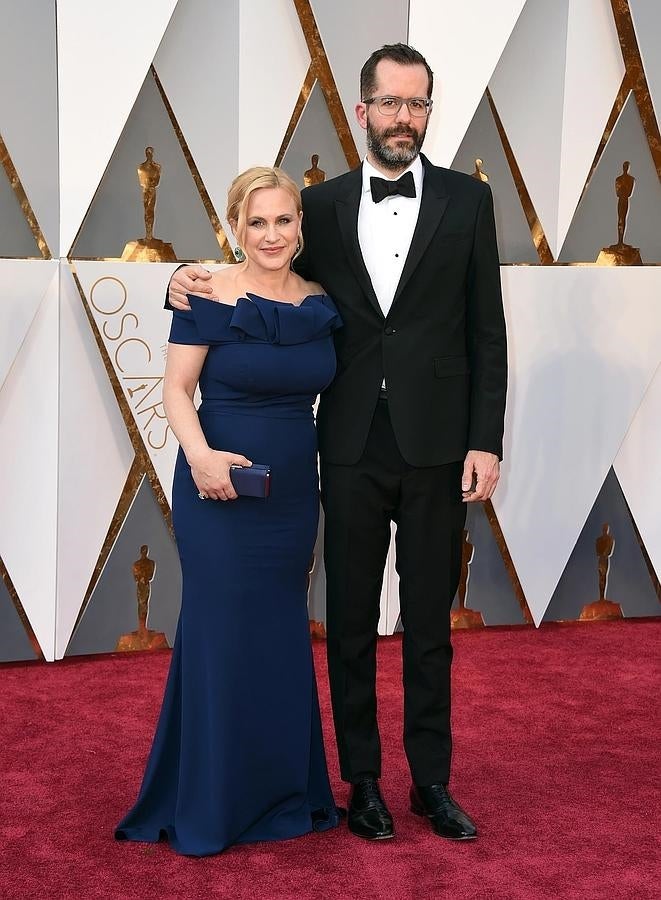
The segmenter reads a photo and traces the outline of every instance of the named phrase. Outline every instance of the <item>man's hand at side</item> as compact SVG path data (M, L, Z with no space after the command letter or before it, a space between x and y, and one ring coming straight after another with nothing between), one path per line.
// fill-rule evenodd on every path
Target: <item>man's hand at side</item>
M170 281L168 291L168 300L171 306L182 311L188 311L190 307L186 294L193 294L209 298L213 297L213 289L210 283L211 273L199 265L186 265L175 271Z
M462 494L464 502L484 501L491 498L498 482L499 476L499 460L496 455L485 451L470 450L465 459L462 480Z

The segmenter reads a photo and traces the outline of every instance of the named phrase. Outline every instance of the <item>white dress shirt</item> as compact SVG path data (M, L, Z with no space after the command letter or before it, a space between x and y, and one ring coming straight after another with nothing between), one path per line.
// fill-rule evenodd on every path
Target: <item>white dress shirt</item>
M372 176L385 177L366 159L362 162L362 192L358 217L358 239L363 258L383 314L387 316L393 301L395 293L412 240L420 208L423 180L423 167L419 155L406 170L412 172L416 190L415 199L399 195L389 196L377 203L372 200L370 182Z

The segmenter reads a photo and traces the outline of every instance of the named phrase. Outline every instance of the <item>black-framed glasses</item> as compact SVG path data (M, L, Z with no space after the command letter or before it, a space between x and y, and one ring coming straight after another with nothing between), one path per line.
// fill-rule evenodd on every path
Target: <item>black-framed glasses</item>
M417 97L405 99L400 97L386 96L376 97L363 100L366 105L375 105L380 114L389 117L396 116L404 105L406 105L411 116L416 117L423 117L428 115L432 108L433 102L430 98Z

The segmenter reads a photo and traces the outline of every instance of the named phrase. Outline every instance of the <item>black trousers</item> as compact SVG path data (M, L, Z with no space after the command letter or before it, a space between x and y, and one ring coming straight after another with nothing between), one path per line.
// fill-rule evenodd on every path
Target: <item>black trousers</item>
M422 786L449 781L451 753L450 698L451 643L450 638L450 609L460 577L462 531L467 510L461 499L462 462L427 468L416 468L406 463L398 449L385 400L379 400L363 455L356 465L342 466L322 463L321 478L322 499L325 515L325 559L327 582L327 648L333 712L342 779L349 782L381 774L381 746L377 722L376 677L376 641L384 567L389 545L391 520L396 523L396 566L400 579L400 602L403 631L404 745L414 782Z

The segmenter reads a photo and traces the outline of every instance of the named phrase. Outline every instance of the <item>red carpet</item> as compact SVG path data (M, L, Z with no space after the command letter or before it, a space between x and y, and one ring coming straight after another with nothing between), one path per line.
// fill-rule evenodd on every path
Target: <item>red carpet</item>
M2 667L0 746L0 898L122 898L351 898L580 898L586 900L659 897L660 792L659 644L661 620L617 623L488 630L455 636L455 762L452 786L455 796L475 818L482 834L477 842L456 845L438 838L406 808L407 774L401 744L400 647L398 638L381 641L379 669L384 767L383 790L396 820L396 839L372 845L349 835L345 828L278 844L244 846L204 860L177 857L168 847L114 843L111 829L135 797L159 704L168 660L168 653L130 655ZM323 644L316 644L321 699L336 797L343 804L346 790L338 781L331 732Z

